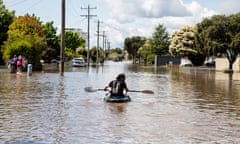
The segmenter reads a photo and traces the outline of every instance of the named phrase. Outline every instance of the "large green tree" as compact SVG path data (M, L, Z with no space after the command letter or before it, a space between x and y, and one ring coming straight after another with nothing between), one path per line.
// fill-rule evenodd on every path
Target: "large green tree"
M200 36L200 38L204 45L204 50L210 55L212 55L221 56L223 53L228 60L229 64L229 70L232 71L232 67L234 62L236 61L238 53L239 53L239 48L237 42L239 37L238 33L239 33L240 26L239 24L240 18L239 13L235 15L228 16L222 15L216 15L210 18L208 18L204 19L201 23L197 24L198 30L198 32Z
M4 62L2 58L1 47L3 44L3 42L7 40L7 32L9 28L8 28L11 23L12 23L15 17L14 11L10 11L4 7L6 6L4 5L2 0L0 0L0 64L3 64Z
M3 50L3 58L6 60L10 59L14 55L22 55L26 57L29 61L29 62L33 64L33 68L35 69L39 69L41 68L40 59L42 58L42 54L46 49L47 47L46 38L43 31L41 26L36 20L29 16L20 16L9 26L8 37L7 41L4 43Z
M59 57L60 53L60 38L58 38L57 33L57 28L53 26L53 21L44 23L40 20L40 17L38 17L34 14L31 15L29 14L24 15L27 16L31 17L37 22L40 24L43 30L44 34L46 38L47 44L47 48L44 52L43 55L42 59L43 57L44 62L51 62L52 59L57 59Z
M164 26L165 25L160 24L155 28L155 32L152 35L152 40L151 44L152 48L154 54L159 55L168 55L168 49L170 42L170 38L169 34Z

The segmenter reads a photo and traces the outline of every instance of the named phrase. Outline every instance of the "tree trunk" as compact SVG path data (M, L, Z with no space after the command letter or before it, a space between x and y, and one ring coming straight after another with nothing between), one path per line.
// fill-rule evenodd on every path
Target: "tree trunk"
M136 62L135 56L133 56L133 64L137 63Z
M229 70L232 70L233 66L233 64L231 63L229 63Z
M229 68L228 73L233 73L233 63L231 62L229 62Z

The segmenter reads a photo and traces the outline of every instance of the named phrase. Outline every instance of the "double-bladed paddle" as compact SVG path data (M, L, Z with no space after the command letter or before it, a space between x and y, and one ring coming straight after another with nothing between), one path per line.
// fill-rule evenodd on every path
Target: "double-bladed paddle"
M128 92L140 92L146 94L153 94L155 93L151 90L128 90ZM100 91L104 91L104 89L100 89L91 87L85 87L84 90L88 92L93 92Z

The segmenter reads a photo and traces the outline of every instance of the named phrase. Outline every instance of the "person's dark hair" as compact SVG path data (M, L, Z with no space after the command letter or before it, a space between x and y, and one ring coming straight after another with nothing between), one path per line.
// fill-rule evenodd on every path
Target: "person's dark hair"
M125 81L125 75L126 74L122 73L118 75L116 79L119 80L124 79Z

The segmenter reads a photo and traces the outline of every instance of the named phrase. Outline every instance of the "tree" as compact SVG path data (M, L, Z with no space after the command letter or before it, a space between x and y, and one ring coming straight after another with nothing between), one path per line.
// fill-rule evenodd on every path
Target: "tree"
M170 39L169 35L165 27L163 26L165 25L159 24L155 29L155 31L152 36L152 42L151 46L153 47L152 50L153 48L153 53L157 55L167 55L168 53L168 48L170 43L169 39Z
M31 17L27 16L20 16L9 26L8 37L7 41L4 43L3 48L3 57L6 61L12 57L16 54L17 55L22 55L26 57L33 65L34 63L34 69L40 69L41 67L40 60L42 56L42 53L46 50L47 46L46 39L43 31L41 25L37 22Z
M123 50L120 48L113 48L115 49L111 49L111 53L123 54Z
M97 51L99 54L99 50L95 47L93 47L90 51L90 55L91 59L93 62L97 62Z
M228 17L223 15L216 15L210 18L208 18L204 19L201 23L197 24L198 29L198 33L199 33L204 45L204 49L208 54L212 54L218 56L222 56L220 55L224 54L228 60L229 64L229 70L232 71L232 66L235 61L236 61L238 53L239 53L239 47L236 47L236 39L238 36L239 31L240 27L239 25L240 17L238 13L237 15L233 15Z
M78 47L81 46L81 42L80 38L77 34L76 32L67 31L65 34L65 45L66 47L71 49L75 52Z
M133 63L135 63L136 58L138 50L138 49L144 45L146 38L138 36L133 36L135 37L127 38L125 39L124 44L124 48L129 54L133 59Z
M240 50L240 32L238 33L234 36L232 40L231 47L236 48L234 49L238 49L238 52L240 52L239 48Z
M31 14L25 14L25 16L31 17L37 22L40 24L42 28L45 36L46 38L47 44L47 48L43 53L43 57L41 58L45 61L43 62L51 62L52 59L57 59L59 57L60 53L60 38L58 38L56 34L57 32L57 28L53 26L53 21L45 23L45 25L40 19L40 17L38 17L34 14L30 15Z
M147 39L145 43L138 51L139 56L140 54L140 59L143 59L145 65L146 64L152 64L154 60L155 54L151 51L153 51L153 49L151 45L153 44L151 44L152 42L150 38L148 41Z
M15 18L15 12L13 11L10 12L9 10L5 8L5 5L4 5L2 0L0 0L0 30L1 28L0 33L0 64L2 64L5 62L2 59L1 47L3 44L3 42L7 40L7 32L9 28L8 28L11 23L12 23Z
M88 50L84 47L80 47L76 49L77 55L79 55L79 56L84 58L85 60L87 57L87 52Z
M65 51L68 51L64 54L66 54L66 56L72 57L76 55L77 53L77 48L81 47L85 47L85 40L81 37L78 36L76 32L68 31L66 32L65 33ZM59 35L59 40L61 37L61 35Z
M124 53L123 49L119 48L114 48L110 50L109 57L111 59L116 59L120 60L124 59Z
M239 54L240 50L240 13L235 14L231 15L229 17L230 28L228 29L230 29L231 41L231 48L236 49L236 52L237 50Z
M194 65L202 65L204 61L205 56L202 53L201 47L199 43L198 36L196 31L196 27L186 26L184 26L184 27L177 31L173 33L171 43L169 47L169 52L171 55L181 57L188 56Z
M172 38L171 45L170 43L169 49L169 53L172 55L176 56L180 56L180 57L188 55L194 53L196 54L197 52L197 50L195 50L195 31L194 27L186 26L181 29L173 33Z
M166 29L163 25L159 24L155 29L155 31L152 35L152 38L150 39L146 42L146 38L142 37L134 37L125 39L124 46L125 50L133 57L133 61L135 64L135 60L138 55L140 55L142 59L143 58L146 63L151 64L152 64L155 55L168 55L169 39L169 35Z
M47 48L46 52L44 54L44 58L42 58L46 61L50 61L52 59L57 59L60 54L60 40L57 35L57 28L53 26L53 21L49 22L48 22L44 24L41 24L42 27L45 35L46 36Z

